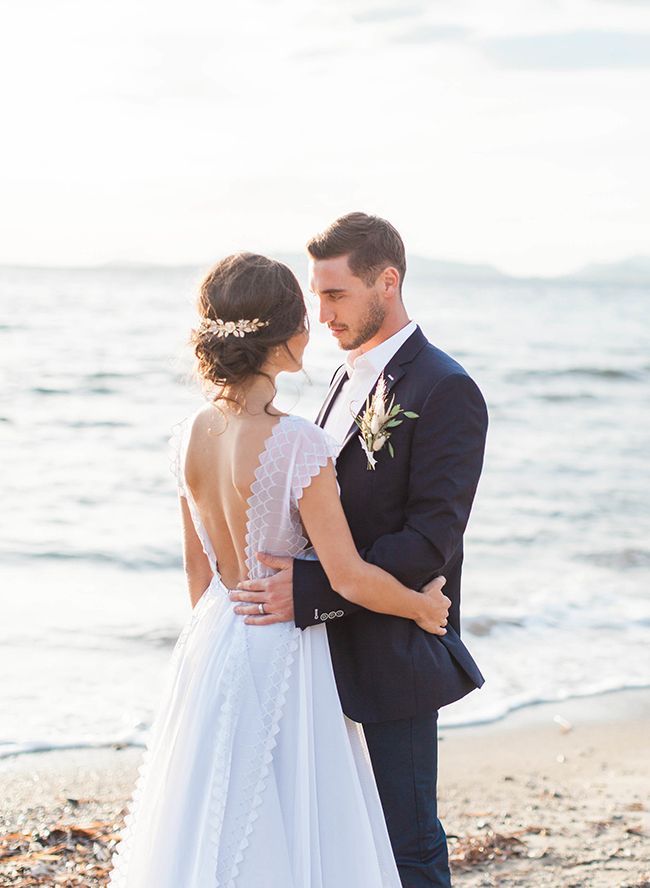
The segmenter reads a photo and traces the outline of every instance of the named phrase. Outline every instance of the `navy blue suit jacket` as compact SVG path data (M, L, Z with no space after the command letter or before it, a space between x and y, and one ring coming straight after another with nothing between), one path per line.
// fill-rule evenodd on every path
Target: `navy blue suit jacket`
M332 589L319 561L294 561L294 601L296 626L303 628L326 621L334 670L343 711L357 722L376 722L411 717L429 712L460 698L484 682L480 672L459 636L460 584L464 533L482 466L487 420L486 406L477 385L457 362L429 343L418 327L383 370L387 386L401 408L418 414L418 419L406 419L394 429L391 438L395 455L392 459L386 446L378 453L376 470L370 470L353 424L340 453L336 467L343 505L356 545L364 559L385 569L410 588L419 589L433 578L443 574L447 580L444 592L452 601L447 635L438 637L425 632L409 619L375 613L348 602ZM345 368L338 369L318 420L323 425L345 378Z

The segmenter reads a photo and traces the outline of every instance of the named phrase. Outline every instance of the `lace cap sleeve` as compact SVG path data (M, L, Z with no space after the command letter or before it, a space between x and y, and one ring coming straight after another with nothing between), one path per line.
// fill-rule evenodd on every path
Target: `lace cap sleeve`
M340 448L337 442L319 427L309 421L296 417L295 459L291 485L292 500L296 502L302 497L304 489L309 486L312 480L327 463L328 459L337 457Z
M187 490L184 475L184 470L185 456L189 434L190 422L188 418L172 427L172 433L169 443L169 450L170 470L177 480L178 490L180 495L187 498Z

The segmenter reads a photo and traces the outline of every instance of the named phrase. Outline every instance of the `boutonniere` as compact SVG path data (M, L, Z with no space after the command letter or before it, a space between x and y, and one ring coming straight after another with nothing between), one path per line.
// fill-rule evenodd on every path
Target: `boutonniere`
M419 418L417 413L402 410L399 404L395 404L394 395L388 407L386 403L387 390L383 372L379 379L372 398L368 396L365 409L362 415L355 417L355 421L360 431L359 440L367 457L367 469L376 469L376 461L375 454L387 444L390 456L394 458L394 449L389 440L392 430L403 422L399 415L411 419Z

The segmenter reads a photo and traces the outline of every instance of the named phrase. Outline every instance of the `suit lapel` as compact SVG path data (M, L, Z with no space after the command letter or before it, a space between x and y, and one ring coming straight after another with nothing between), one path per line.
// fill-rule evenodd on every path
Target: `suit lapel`
M395 384L406 374L404 367L410 363L427 342L427 341L419 326L399 349L383 370L386 386L387 396ZM342 444L339 455L358 432L357 423L353 422ZM360 417L367 407L365 401L356 417ZM369 395L371 400L374 394L377 384L376 382Z
M323 428L326 421L333 406L334 402L347 378L347 373L346 366L344 363L336 372L333 378L326 398L323 404L316 420L316 424Z

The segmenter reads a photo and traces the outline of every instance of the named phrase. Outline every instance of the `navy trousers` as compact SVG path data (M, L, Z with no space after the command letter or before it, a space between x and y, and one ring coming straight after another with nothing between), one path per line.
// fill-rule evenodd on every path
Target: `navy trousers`
M364 730L392 845L402 882L404 888L451 888L446 836L437 816L437 711L423 716L386 722L364 724Z

